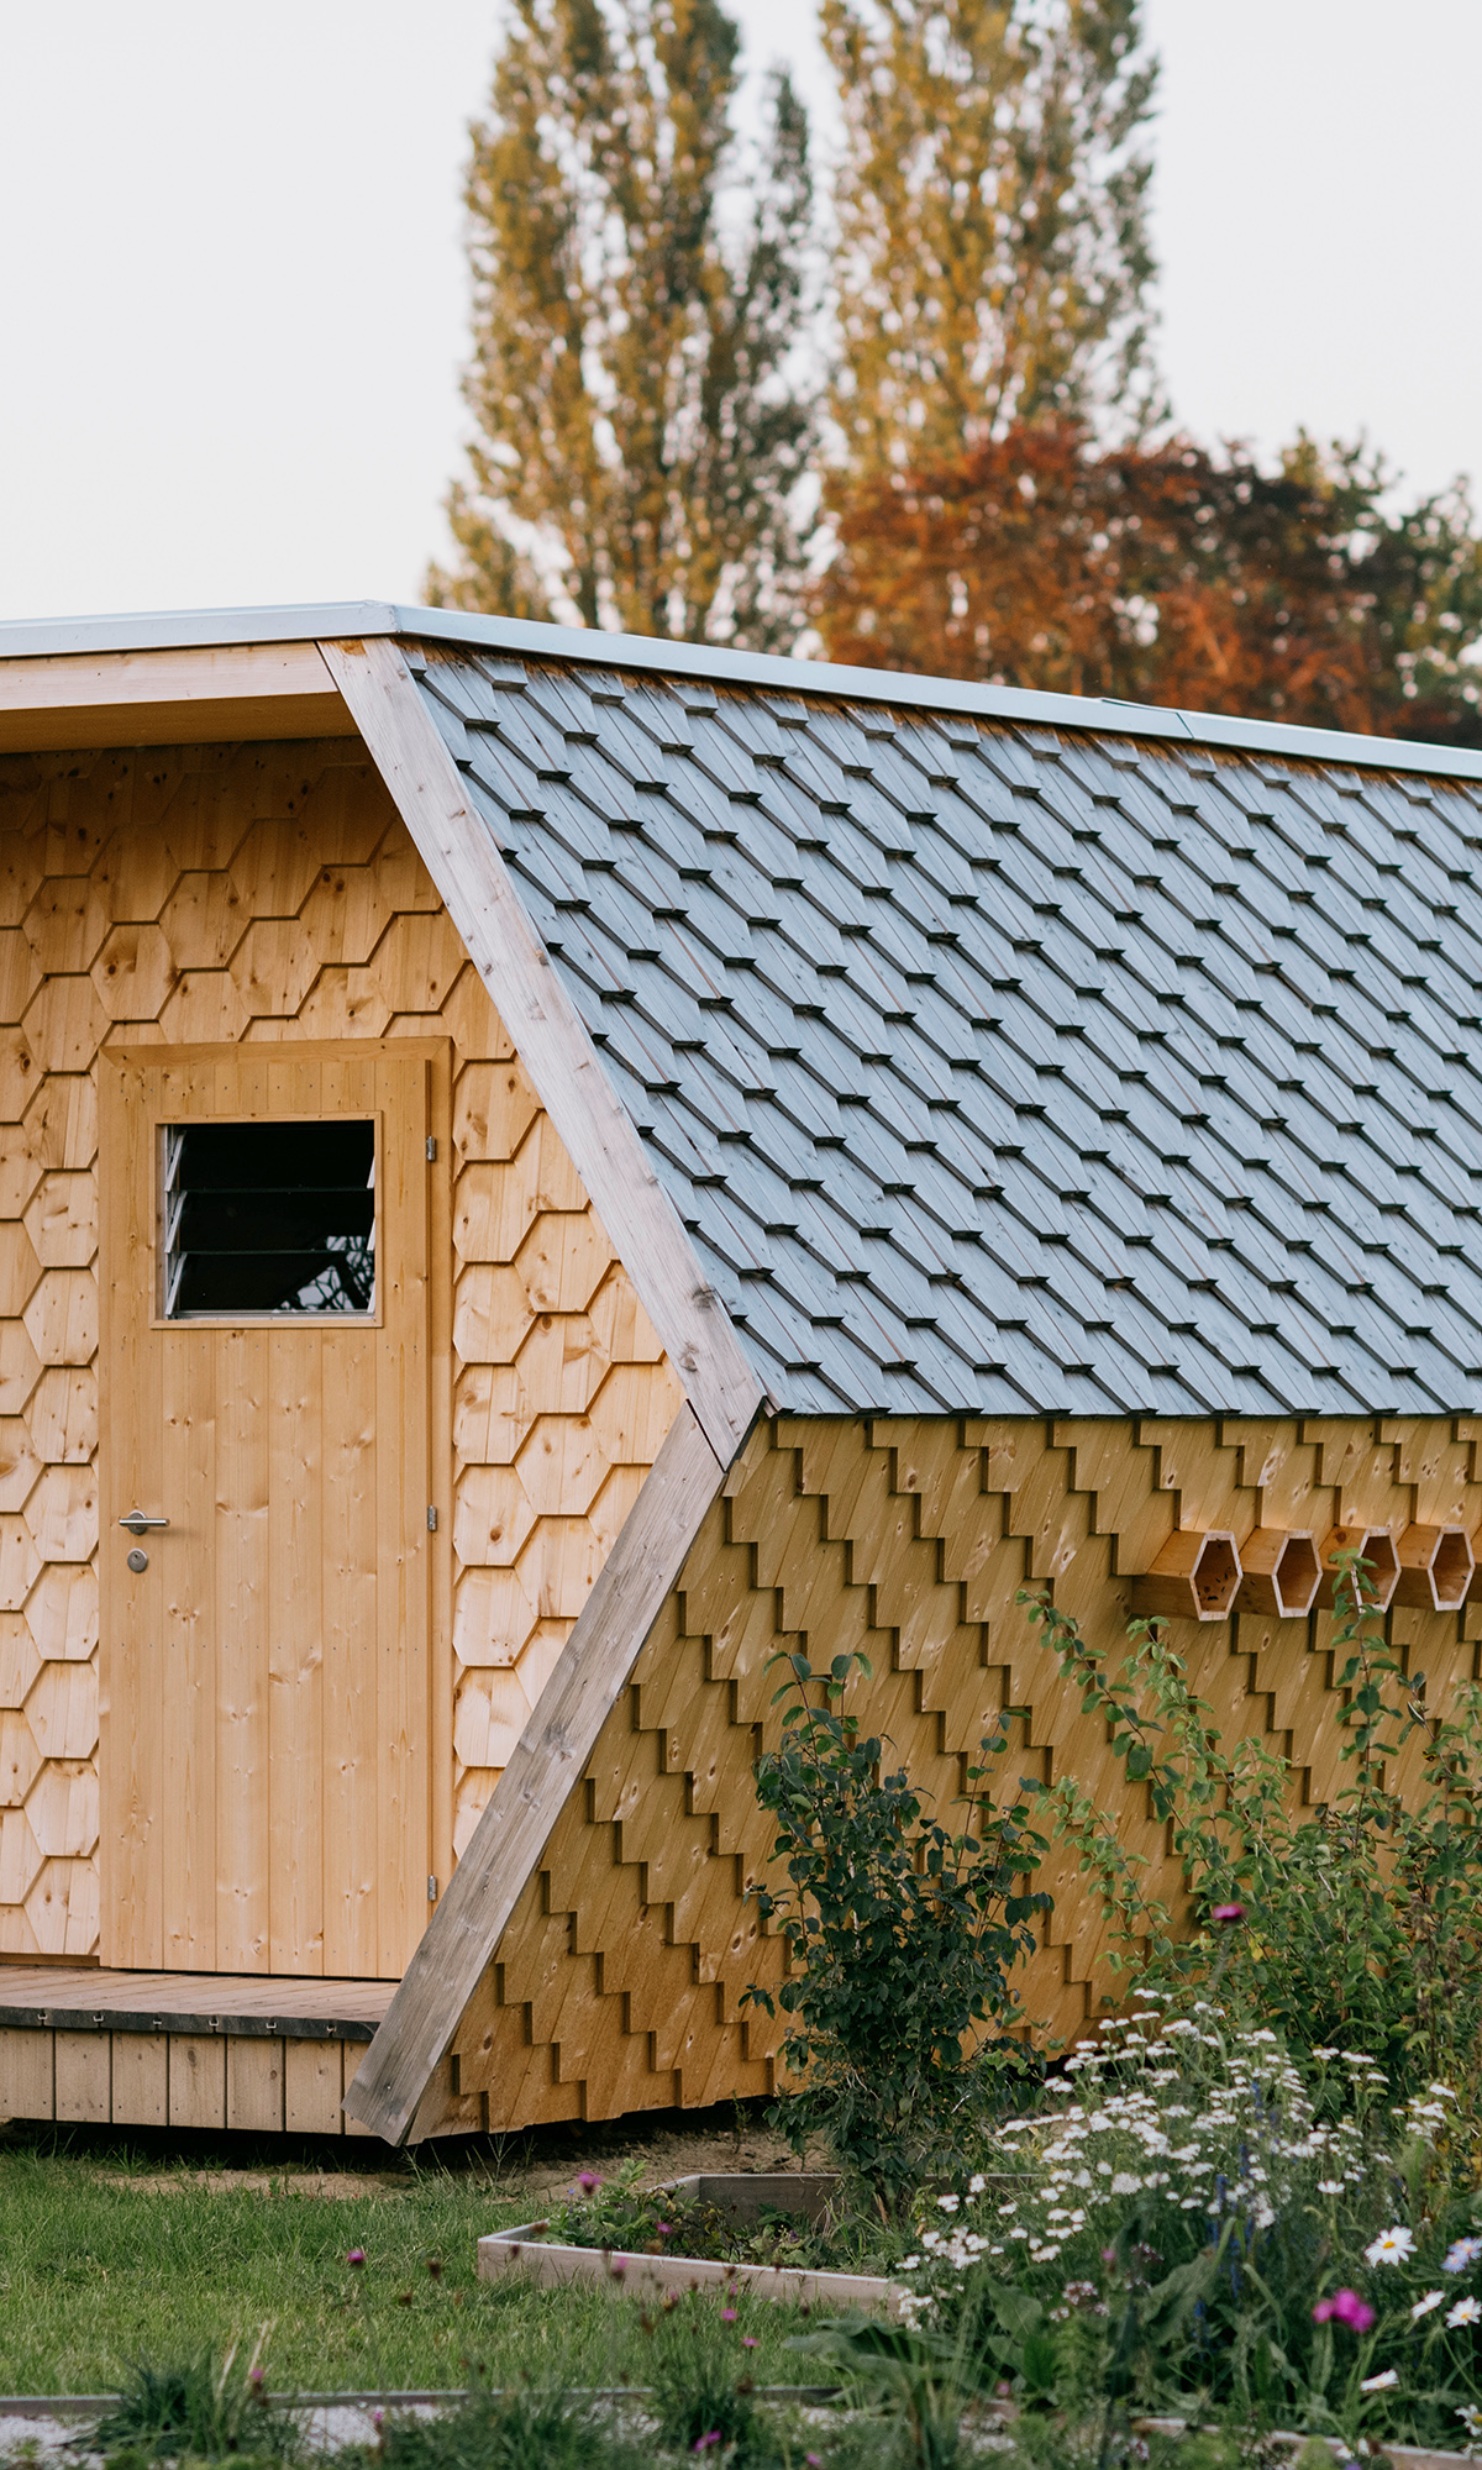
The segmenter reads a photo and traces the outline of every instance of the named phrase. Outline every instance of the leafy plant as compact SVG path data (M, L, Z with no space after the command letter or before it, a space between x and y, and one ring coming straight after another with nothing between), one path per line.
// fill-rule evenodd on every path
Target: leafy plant
M1116 1818L1067 1776L1047 1792L1056 1825L1097 1883L1118 1944L1110 1958L1143 1984L1185 1988L1217 1979L1231 2013L1276 2030L1295 2051L1341 2044L1372 2054L1401 2093L1443 2077L1475 2111L1482 2088L1476 2057L1482 2042L1482 1690L1463 1682L1446 1709L1432 1704L1424 1673L1407 1674L1384 1634L1367 1565L1352 1553L1339 1555L1332 1651L1343 1788L1317 1809L1300 1809L1292 1764L1250 1736L1229 1746L1157 1621L1130 1624L1130 1651L1116 1672L1070 1617L1027 1590L1020 1598L1088 1710L1101 1716L1129 1784L1145 1784L1150 1815L1167 1827L1194 1921L1193 1931L1145 1886L1145 1864L1122 1843Z
M131 2372L114 2406L96 2423L89 2440L91 2448L116 2463L151 2463L189 2458L217 2461L232 2455L285 2460L299 2449L293 2420L270 2400L259 2361L270 2327L264 2326L248 2359L239 2365L238 2345L233 2344L219 2360L208 2350L162 2367L140 2362Z
M793 2348L818 2358L823 2372L837 2383L841 2400L855 2413L869 2412L884 2422L874 2444L859 2457L874 2470L955 2470L977 2456L964 2439L961 2423L978 2390L977 2363L960 2338L853 2316L827 2321L814 2332L794 2339Z
M844 2167L864 2180L884 2219L898 2216L923 2176L954 2166L968 2150L996 2081L1030 2063L1009 2036L1019 2013L1010 1972L1034 1946L1032 1924L1051 1898L1026 1886L1046 1847L1029 1818L1031 1787L1021 1780L1013 1799L995 1804L992 1786L1009 1744L1008 1719L982 1741L979 1761L965 1769L964 1824L955 1832L923 1815L923 1795L903 1771L886 1767L884 1741L863 1731L846 1698L852 1675L871 1671L864 1656L840 1654L824 1672L798 1653L778 1657L788 1675L772 1702L784 1704L781 1744L757 1765L757 1797L778 1823L773 1855L788 1884L762 1883L752 1890L764 1919L778 1923L792 1971L775 1995L754 1985L745 1998L790 2020L780 2054L796 2086L773 2114L798 2151L821 2134Z
M639 2156L623 2164L610 2180L587 2170L542 2225L552 2239L589 2248L661 2254L682 2258L827 2270L887 2270L892 2259L877 2217L844 2214L817 2222L779 2207L762 2206L743 2217L722 2205L640 2186L644 2162Z

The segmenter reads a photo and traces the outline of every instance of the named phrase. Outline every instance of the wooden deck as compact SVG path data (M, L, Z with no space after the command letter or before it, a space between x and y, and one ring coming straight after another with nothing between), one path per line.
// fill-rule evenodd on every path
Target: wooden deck
M392 1981L181 1974L108 1970L100 1968L0 1964L0 2028L86 2030L115 2033L214 2035L369 2043L390 2004L396 1985Z
M343 2095L395 1993L392 1981L162 1973L0 1963L0 2118L84 2124L344 2136L366 2134L342 2110ZM469 2132L484 2124L481 2098L458 2099L450 2064L443 2062L424 2108L422 2134Z

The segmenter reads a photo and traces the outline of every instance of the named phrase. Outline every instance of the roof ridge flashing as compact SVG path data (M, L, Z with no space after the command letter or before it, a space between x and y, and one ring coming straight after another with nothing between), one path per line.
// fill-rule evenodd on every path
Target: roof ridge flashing
M0 622L0 660L391 636L405 644L558 665L592 665L610 674L623 672L792 699L876 704L911 713L930 712L1005 723L1222 749L1231 753L1482 782L1482 749L1440 747L1284 723L841 665L784 656L373 600Z

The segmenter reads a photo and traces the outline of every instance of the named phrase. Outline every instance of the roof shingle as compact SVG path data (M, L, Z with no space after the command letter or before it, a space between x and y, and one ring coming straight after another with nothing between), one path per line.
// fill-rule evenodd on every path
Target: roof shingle
M1143 738L881 706L440 648L413 664L447 742L771 1399L789 1412L1228 1413L1472 1410L1482 1398L1482 789L1472 784Z

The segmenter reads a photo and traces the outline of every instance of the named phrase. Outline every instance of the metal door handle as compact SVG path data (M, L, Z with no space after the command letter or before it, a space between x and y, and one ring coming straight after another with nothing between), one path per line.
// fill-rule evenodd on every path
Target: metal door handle
M137 1508L118 1520L120 1526L136 1536L144 1534L147 1530L167 1528L170 1522L167 1517L147 1515Z

